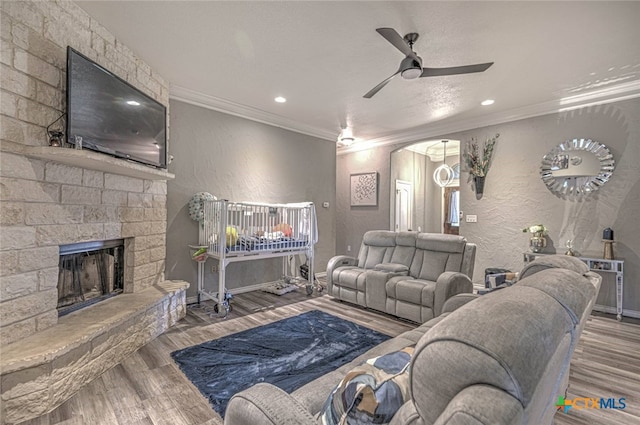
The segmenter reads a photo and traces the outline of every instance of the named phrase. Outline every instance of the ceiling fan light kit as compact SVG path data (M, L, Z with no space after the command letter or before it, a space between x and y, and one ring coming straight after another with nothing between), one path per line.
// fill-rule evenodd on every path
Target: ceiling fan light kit
M419 63L411 58L405 58L401 66L402 71L401 72L401 76L405 79L415 79L420 77L422 73L422 69ZM404 62L408 60L411 62L408 66L404 66Z
M401 62L399 69L393 74L385 80L380 83L363 96L365 98L371 98L399 73L403 79L415 79L421 77L429 77L454 75L483 72L491 66L493 62L471 65L441 68L432 68L422 67L422 60L413 50L413 45L419 37L419 33L409 33L402 37L393 28L379 28L375 30L390 43L404 54L405 58Z

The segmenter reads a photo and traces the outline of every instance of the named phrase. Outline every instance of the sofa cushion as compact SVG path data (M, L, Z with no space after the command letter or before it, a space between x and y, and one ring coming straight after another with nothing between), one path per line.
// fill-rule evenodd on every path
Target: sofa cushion
M363 236L363 244L368 245L374 246L389 247L393 247L396 245L396 241L397 233L392 231L384 230L373 230L371 231L367 231Z
M390 280L387 284L387 296L392 299L409 302L409 303L428 307L433 307L434 294L435 290L435 283L423 280L409 279L402 280Z
M445 234L427 233L422 233L417 235L416 243L416 247L421 249L435 251L453 253L463 253L466 245L466 239L462 236Z
M382 355L368 360L350 371L331 393L326 402L321 413L322 424L335 425L345 422L363 424L369 423L382 424L389 423L397 411L409 398L409 366L414 347L407 347L402 350Z
M386 284L386 313L419 323L422 323L434 317L434 309L436 286L435 282L416 279L410 277L398 276L388 280Z
M418 234L418 232L410 231L401 231L396 234L396 242L395 240L396 246L415 247Z
M410 271L412 277L434 281L445 271L449 260L450 254L446 252L441 252L422 250L417 250L417 251L414 257Z
M396 238L396 232L377 230L375 231L369 231L364 234L362 244L358 256L358 267L362 268L371 269L377 264L391 262L391 257L394 251Z
M446 271L461 271L463 255L466 244L466 239L461 236L442 234L423 233L417 235L416 244L416 251L410 269L411 276L422 279L436 281L439 275Z
M416 249L416 244L417 232L399 232L396 237L396 246L392 255L391 260L392 263L402 264L408 267L410 266Z
M359 290L364 292L365 278L365 274L366 270L361 268L351 267L342 267L334 270L332 278L334 282L340 282L340 286Z

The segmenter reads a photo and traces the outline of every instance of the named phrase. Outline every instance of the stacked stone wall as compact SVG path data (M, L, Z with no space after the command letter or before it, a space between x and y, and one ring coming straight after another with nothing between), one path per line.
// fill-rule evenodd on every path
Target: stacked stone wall
M67 1L2 1L0 5L0 100L0 141L2 148L0 166L0 342L6 345L57 324L58 245L85 241L126 238L125 292L136 292L164 280L167 183L163 180L147 180L101 171L70 166L21 155L17 146L49 146L46 128L66 111L65 97L67 45L72 47L168 107L168 88L163 79L75 3ZM52 127L62 129L61 120Z

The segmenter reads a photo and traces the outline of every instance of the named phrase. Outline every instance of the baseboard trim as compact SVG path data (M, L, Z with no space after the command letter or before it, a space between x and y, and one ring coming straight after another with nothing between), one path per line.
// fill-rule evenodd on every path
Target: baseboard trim
M594 305L593 310L596 311L616 315L617 311L615 307L600 305ZM627 309L623 309L623 317L640 318L640 311L633 310Z

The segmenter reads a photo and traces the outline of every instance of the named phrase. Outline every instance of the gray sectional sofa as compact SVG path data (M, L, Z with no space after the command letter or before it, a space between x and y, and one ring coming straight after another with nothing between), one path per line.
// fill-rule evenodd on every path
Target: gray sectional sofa
M269 384L259 384L234 396L229 403L225 418L226 425L322 424L321 414L326 401L338 383L349 378L354 368L372 358L412 347L413 351L408 370L406 397L389 422L393 425L416 425L439 424L457 425L488 424L520 424L545 425L553 422L558 396L565 395L570 361L583 327L589 316L598 292L601 278L574 257L549 256L536 259L522 270L520 280L512 286L481 296L464 294L452 297L445 304L441 315L370 350L353 361L289 394Z
M346 256L335 256L329 262L327 268L327 289L329 294L338 299L390 314L419 323L423 323L439 315L446 300L456 294L472 292L472 279L476 246L467 242L464 237L452 235L411 232L399 232L376 230L365 233L357 258Z

